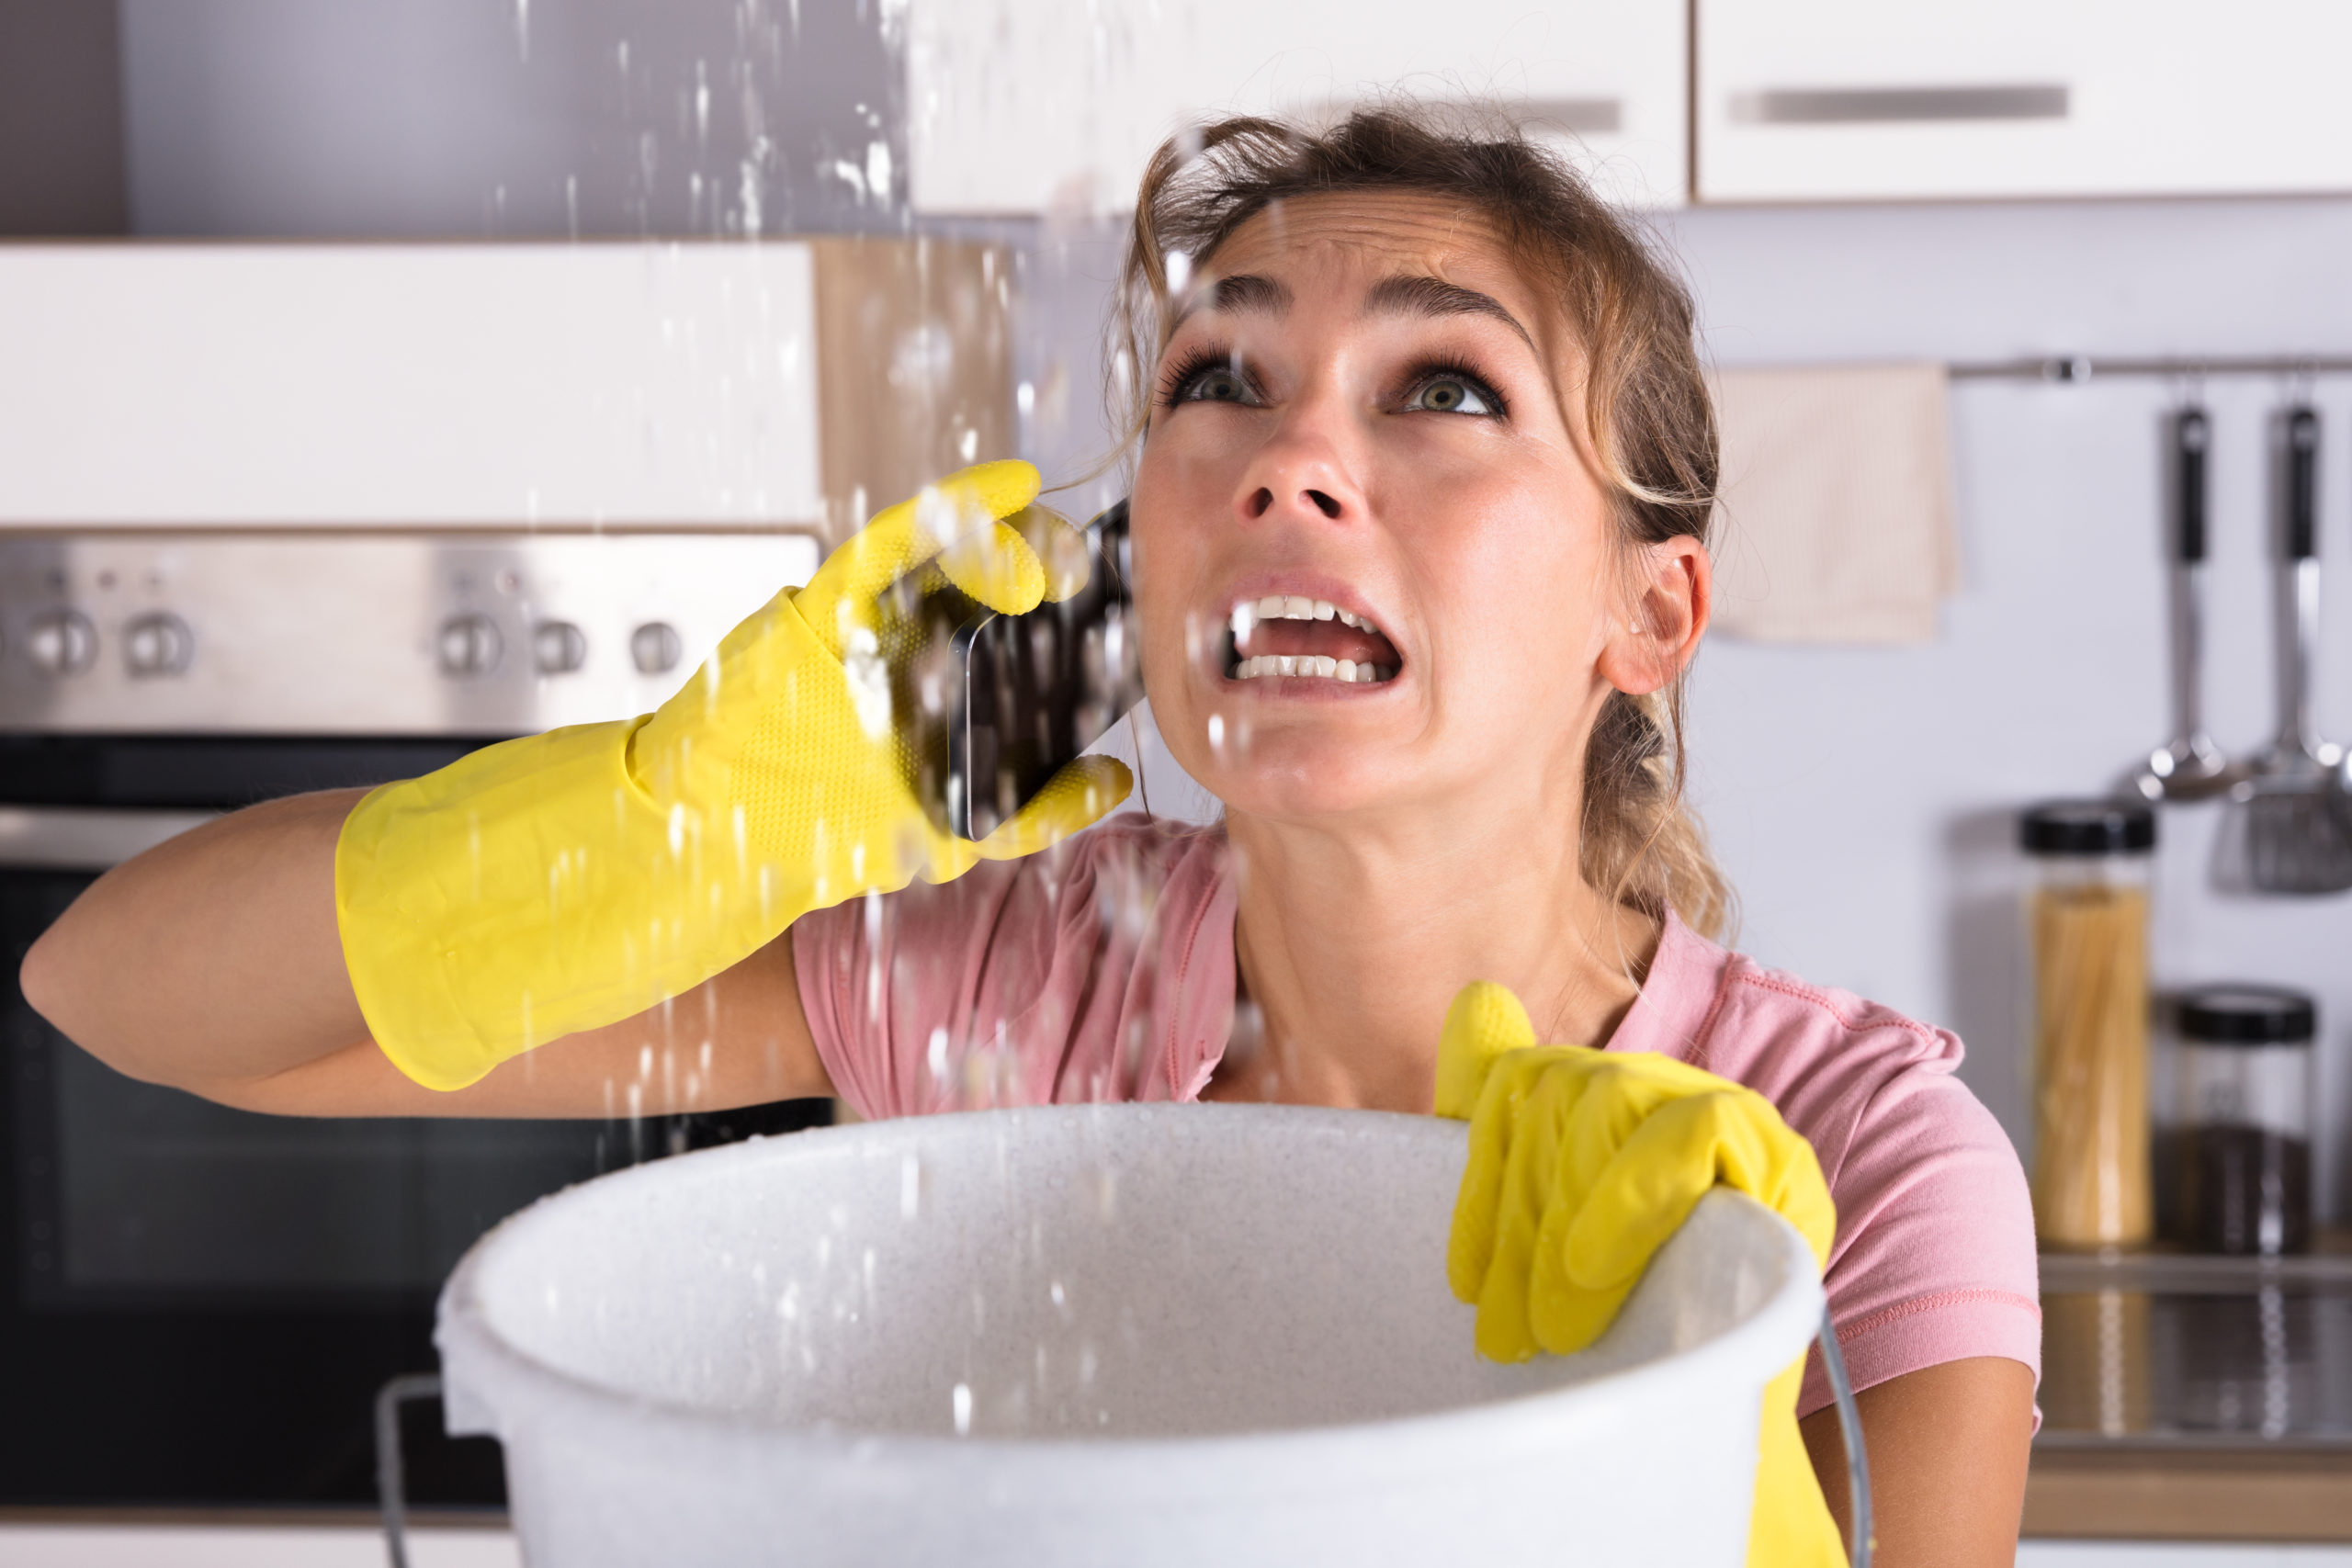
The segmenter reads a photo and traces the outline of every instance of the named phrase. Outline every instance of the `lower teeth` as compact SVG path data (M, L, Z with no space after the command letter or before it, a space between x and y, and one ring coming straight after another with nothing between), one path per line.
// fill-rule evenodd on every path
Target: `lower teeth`
M1378 683L1394 678L1395 667L1333 660L1328 657L1261 655L1238 660L1232 669L1230 679L1244 680L1277 676L1331 679L1345 683Z

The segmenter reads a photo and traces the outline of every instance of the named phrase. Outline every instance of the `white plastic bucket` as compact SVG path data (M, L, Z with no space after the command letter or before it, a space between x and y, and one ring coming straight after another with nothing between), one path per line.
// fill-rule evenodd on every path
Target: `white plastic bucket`
M1475 1358L1472 1313L1448 1292L1444 1247L1466 1143L1463 1125L1422 1117L1265 1107L1153 1105L1015 1110L827 1129L671 1159L583 1184L510 1218L467 1254L443 1292L438 1326L451 1430L503 1439L513 1521L533 1568L650 1564L1227 1564L1519 1562L1696 1565L1743 1562L1763 1385L1807 1347L1823 1308L1811 1255L1792 1227L1744 1196L1712 1193L1657 1257L1611 1330L1587 1353L1504 1368Z

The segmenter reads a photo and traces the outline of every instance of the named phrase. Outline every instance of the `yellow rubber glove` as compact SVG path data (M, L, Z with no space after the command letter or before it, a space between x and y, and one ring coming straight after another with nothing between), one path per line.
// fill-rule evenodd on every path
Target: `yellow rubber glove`
M933 830L909 786L913 769L892 720L892 673L914 652L910 594L893 590L944 579L997 611L1015 615L1085 583L1083 536L1034 502L1039 479L1028 463L997 462L968 468L874 518L797 591L782 593L736 628L685 685L650 716L567 728L485 749L426 777L382 786L354 809L338 841L335 895L344 954L364 1015L385 1055L414 1081L441 1090L460 1088L535 1044L626 1018L690 988L752 953L803 913L922 878L944 882L978 862L1026 854L1095 820L1126 795L1128 772L1111 759L1080 758L984 843L971 844Z
M1448 1272L1456 1297L1478 1307L1475 1339L1480 1354L1503 1362L1584 1349L1606 1329L1655 1253L1718 1183L1747 1192L1792 1221L1825 1264L1835 1230L1835 1211L1813 1150L1761 1096L1740 1085L1657 1055L1540 1045L1524 1009L1505 987L1477 981L1457 995L1443 1027L1437 1076L1437 1114L1470 1122L1470 1150L1451 1233ZM1750 1568L1808 1568L1847 1561L1803 1443L1795 1415L1803 1357L1767 1386L1748 1557Z

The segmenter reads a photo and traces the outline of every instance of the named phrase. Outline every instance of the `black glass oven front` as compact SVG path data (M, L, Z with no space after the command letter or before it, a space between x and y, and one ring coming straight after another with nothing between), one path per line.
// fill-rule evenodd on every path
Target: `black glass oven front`
M0 953L8 956L1 1003L0 1197L12 1241L0 1336L0 1506L329 1506L373 1500L372 1396L389 1377L435 1366L430 1336L434 1294L458 1256L490 1224L543 1193L639 1158L823 1121L821 1100L646 1122L320 1120L256 1116L124 1077L84 1053L28 1008L15 979L25 951L103 867L0 856ZM301 789L371 783L432 769L479 743L438 740L0 737L0 807L37 837L43 811L106 812L134 827L142 812L224 809ZM411 1408L408 1491L420 1504L489 1506L503 1501L495 1444L440 1437L437 1406Z

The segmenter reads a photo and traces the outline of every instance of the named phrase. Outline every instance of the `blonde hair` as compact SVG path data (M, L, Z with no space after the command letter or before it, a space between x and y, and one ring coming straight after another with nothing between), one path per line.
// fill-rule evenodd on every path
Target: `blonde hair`
M1357 111L1326 130L1244 116L1203 126L1160 146L1141 182L1114 307L1105 388L1130 453L1148 423L1152 369L1172 328L1170 257L1202 265L1249 219L1287 198L1347 191L1416 190L1462 199L1495 223L1522 265L1551 286L1585 354L1584 431L1626 547L1708 535L1718 476L1717 432L1694 340L1694 313L1688 291L1645 241L1566 164L1511 127L1441 123L1435 112L1389 107ZM1621 902L1658 914L1670 907L1697 931L1722 940L1733 922L1733 896L1684 797L1683 677L1648 696L1612 692L1597 718L1584 755L1579 855L1583 877Z

